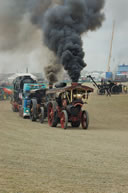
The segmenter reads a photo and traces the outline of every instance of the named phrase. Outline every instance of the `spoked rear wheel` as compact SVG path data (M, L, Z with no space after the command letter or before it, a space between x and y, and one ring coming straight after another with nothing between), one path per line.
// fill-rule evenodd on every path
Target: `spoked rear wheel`
M113 85L115 86L112 86L111 90L112 94L119 94L119 87L117 85Z
M48 106L48 122L49 126L54 127L56 127L58 123L58 119L56 110L54 106L54 104L50 103Z
M31 121L35 122L36 120L36 114L35 116L33 109L33 105L30 110L30 117Z
M89 115L87 111L83 111L82 114L81 120L81 124L83 129L88 129L89 123Z
M68 115L66 111L64 109L61 114L60 122L61 126L61 128L66 129L67 129L68 121Z
M19 106L19 116L23 118L23 110L22 106L23 105Z
M12 111L14 112L18 112L18 110L14 104L12 104Z
M44 113L44 107L41 107L40 110L41 111L39 116L39 120L41 124L42 123L44 122L44 117L45 119L44 115L45 111Z
M32 99L32 102L30 108L30 118L32 121L36 121L37 119L37 100L36 99Z

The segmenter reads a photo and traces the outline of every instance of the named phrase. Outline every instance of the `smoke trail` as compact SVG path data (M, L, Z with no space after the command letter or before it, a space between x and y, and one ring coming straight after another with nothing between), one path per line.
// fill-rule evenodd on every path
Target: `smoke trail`
M42 29L43 33L44 41L45 45L55 54L57 62L53 62L50 67L44 68L48 79L52 76L51 80L56 79L56 75L61 71L63 65L65 70L67 71L72 81L77 82L79 78L81 71L86 65L83 59L84 58L84 54L82 46L81 34L90 30L95 30L100 27L104 18L104 14L101 12L103 8L104 4L104 0L26 0L0 0L0 49L3 51L7 51L20 49L24 50L28 45L28 50L31 52L33 48L37 49L36 40L41 39L37 36L40 36L39 30Z
M45 75L47 78L47 79L50 83L54 83L58 81L58 76L56 75L60 72L60 68L58 67L60 67L58 63L57 65L56 61L55 64L52 60L52 65L50 65L44 68L45 74Z
M48 48L54 52L59 59L59 62L63 65L65 70L67 70L70 77L73 82L77 82L80 76L80 72L86 65L83 60L84 56L84 51L83 53L82 45L81 34L90 30L95 30L99 27L101 26L102 22L104 19L104 15L101 11L103 8L104 4L104 0L63 0L63 5L59 5L48 9L45 15L43 22L44 41Z
M29 59L33 54L36 60L33 64L31 60L31 67L29 68L39 68L41 61L42 63L42 67L46 67L46 64L52 66L44 69L46 75L48 80L53 79L52 76L53 78L52 72L58 71L58 73L54 73L55 80L57 80L58 75L59 73L60 75L60 70L58 70L58 66L56 69L57 64L54 65L55 57L50 53L52 52L44 47L46 47L41 41L42 30L41 30L44 14L46 10L50 7L52 7L56 2L57 4L59 0L5 0L0 0L0 50L1 52L0 57L2 58L1 62L2 64L0 68L0 71L4 72L9 71L9 67L11 64L11 70L16 71L17 67L17 65L23 63L23 69L26 63L28 67ZM25 56L25 58L29 58L26 60L27 59L20 60L20 54L26 55ZM15 58L13 62L12 55L13 54ZM5 64L3 69L2 67L3 63L7 63ZM49 68L51 69L51 73L49 69ZM40 54L41 52L42 50L42 54ZM33 66L35 65L36 67Z
M40 26L43 18L44 11L45 12L51 4L51 0L4 0L0 0L0 42L1 42L0 46L0 50L3 51L15 51L18 49L23 48L23 44L25 48L27 43L35 44L35 41L33 37L37 32L38 29L37 26L31 25L35 23ZM31 51L30 47L27 49Z
M37 1L33 0L30 0L28 4L29 10L31 13L31 22L36 25L40 28L42 26L43 18L45 11L51 6L52 2L52 0L35 0Z
M18 36L20 29L20 22L22 19L25 12L24 5L25 4L21 1L19 2L18 0L17 2L13 0L0 0L0 39L1 45L0 43L0 48L2 51L7 49L7 50L12 48L15 45L13 44L18 44ZM20 4L18 7L18 3Z

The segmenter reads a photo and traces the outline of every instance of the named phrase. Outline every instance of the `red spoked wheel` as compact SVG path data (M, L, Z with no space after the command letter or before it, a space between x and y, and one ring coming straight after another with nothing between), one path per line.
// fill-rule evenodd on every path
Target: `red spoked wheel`
M81 120L81 124L83 129L88 129L89 123L89 115L87 111L83 111L82 114Z
M68 121L68 115L66 111L64 109L61 114L60 120L61 128L66 129L67 129Z
M43 123L44 122L45 114L44 116L45 111L44 113L44 107L41 107L40 110L39 119L40 123Z
M56 127L58 122L58 117L57 119L56 113L54 107L54 106L51 102L48 106L48 122L49 126L54 127Z
M14 112L18 112L18 110L17 105L13 104L12 105L12 111Z
M36 113L37 109L37 104L36 100L32 100L32 102L30 106L30 119L32 122L36 122L37 118L37 111Z

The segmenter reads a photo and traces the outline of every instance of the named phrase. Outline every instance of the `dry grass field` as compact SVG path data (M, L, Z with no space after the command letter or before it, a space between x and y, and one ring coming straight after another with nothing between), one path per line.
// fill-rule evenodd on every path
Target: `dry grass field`
M80 128L74 129L69 126L68 130L62 130L58 124L58 128L50 128L46 121L42 126L39 122L33 123L29 120L20 118L18 114L12 112L9 102L0 102L0 193L128 193L128 95L118 95L109 97L93 94L90 98L88 102L87 108L90 115L90 125L88 130L83 130Z

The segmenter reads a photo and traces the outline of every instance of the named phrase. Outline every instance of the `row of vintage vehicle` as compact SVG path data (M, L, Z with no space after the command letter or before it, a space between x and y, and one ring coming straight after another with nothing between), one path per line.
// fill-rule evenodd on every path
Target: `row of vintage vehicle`
M19 115L24 118L29 117L32 121L36 121L38 119L42 124L46 118L47 118L49 126L54 127L56 127L59 123L63 129L67 129L68 125L68 123L70 123L72 127L79 127L81 123L81 125L83 129L87 129L89 125L89 116L87 110L82 107L86 104L87 104L87 100L89 95L89 93L93 92L93 89L87 86L77 83L73 83L69 86L68 87L66 83L60 83L50 87L43 83L39 83L31 77L29 76L20 76L22 77L17 77L13 82L13 94L11 99L12 109L15 112L19 112Z

